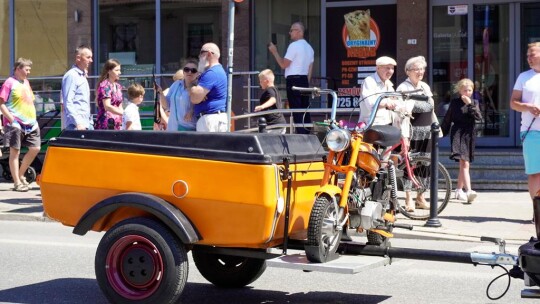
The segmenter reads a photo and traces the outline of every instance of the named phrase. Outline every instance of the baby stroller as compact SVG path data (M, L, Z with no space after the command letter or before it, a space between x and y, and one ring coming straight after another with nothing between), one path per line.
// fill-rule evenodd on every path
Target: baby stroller
M51 110L53 111L46 112L38 116L37 119L42 139L41 141L42 147L47 144L48 140L43 138L46 136L46 132L51 129L58 119L60 111L58 110ZM9 165L10 147L4 147L3 139L3 132L0 136L0 147L2 154L0 157L0 165L2 169L2 177L7 181L12 183L13 179ZM42 160L44 153L40 152L26 171L24 175L28 183L34 182L41 171L42 165ZM20 156L20 162L24 154L24 147Z

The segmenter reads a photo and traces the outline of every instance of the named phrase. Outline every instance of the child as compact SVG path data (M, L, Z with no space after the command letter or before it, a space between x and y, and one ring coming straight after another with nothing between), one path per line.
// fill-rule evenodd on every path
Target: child
M476 135L476 120L481 120L481 114L479 108L478 100L472 99L472 95L474 91L474 83L469 79L462 79L455 85L454 92L460 96L450 101L450 105L441 126L443 132L446 136L451 126L451 153L450 158L460 163L459 173L455 195L457 199L471 203L476 198L477 194L471 188L469 169L469 163L474 160L474 151ZM462 191L464 187L466 192Z
M128 93L128 97L130 101L124 110L123 119L122 130L142 130L138 106L142 103L144 97L145 91L143 87L139 84L134 83L129 86L127 91Z
M254 111L257 112L264 110L271 110L282 109L282 105L280 96L278 91L274 85L274 81L275 77L273 73L270 69L266 69L259 73L259 80L261 88L264 90L260 98L260 105L255 107ZM263 116L266 120L267 126L278 124L285 124L286 122L283 113L273 113L271 114L267 114ZM269 128L269 133L274 133L285 134L287 128Z

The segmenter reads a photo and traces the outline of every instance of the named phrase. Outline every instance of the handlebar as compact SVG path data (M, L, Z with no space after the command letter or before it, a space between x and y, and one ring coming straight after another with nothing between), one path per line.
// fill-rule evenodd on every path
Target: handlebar
M382 92L376 101L373 107L374 110L371 113L368 124L366 125L365 129L369 128L373 123L380 103L384 98L393 97L400 97L404 99L412 99L422 101L426 101L430 98L424 95L416 94L423 91L420 89L415 89L417 90L394 92ZM293 90L306 93L311 93L313 97L323 95L332 95L334 101L332 105L331 120L333 126L336 118L337 108L337 95L335 91L330 89L324 89L316 87L301 87L293 86L292 89Z

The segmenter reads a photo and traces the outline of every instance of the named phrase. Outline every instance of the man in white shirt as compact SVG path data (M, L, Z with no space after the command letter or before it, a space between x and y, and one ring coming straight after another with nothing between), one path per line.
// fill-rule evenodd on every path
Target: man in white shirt
M289 45L286 53L283 58L279 55L276 47L273 43L269 43L268 49L272 53L280 67L285 70L287 94L288 103L291 109L305 109L309 107L309 96L303 96L297 91L292 90L292 86L305 87L309 87L314 59L314 50L304 38L305 26L300 22L296 22L291 25L289 33L292 41ZM295 124L311 124L310 113L293 113L293 119ZM303 134L309 134L311 129L300 126L296 126L296 133Z
M368 123L371 114L376 101L380 95L379 93L388 92L395 92L393 84L390 79L394 73L395 67L397 64L395 60L390 57L383 56L376 59L376 72L364 79L361 92L360 113L360 122ZM373 125L389 125L393 122L391 109L392 110L397 106L396 101L386 98L380 104Z

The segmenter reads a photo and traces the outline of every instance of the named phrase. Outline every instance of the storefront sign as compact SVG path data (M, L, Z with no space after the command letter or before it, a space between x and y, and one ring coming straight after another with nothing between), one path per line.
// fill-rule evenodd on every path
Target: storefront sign
M468 5L456 5L452 6L448 6L448 15L466 15L468 12Z
M381 56L396 57L396 5L379 5L364 7L330 7L326 9L327 21L326 27L327 39L327 76L337 80L338 101L338 107L357 107L360 100L361 85L364 79L375 72L375 59Z

